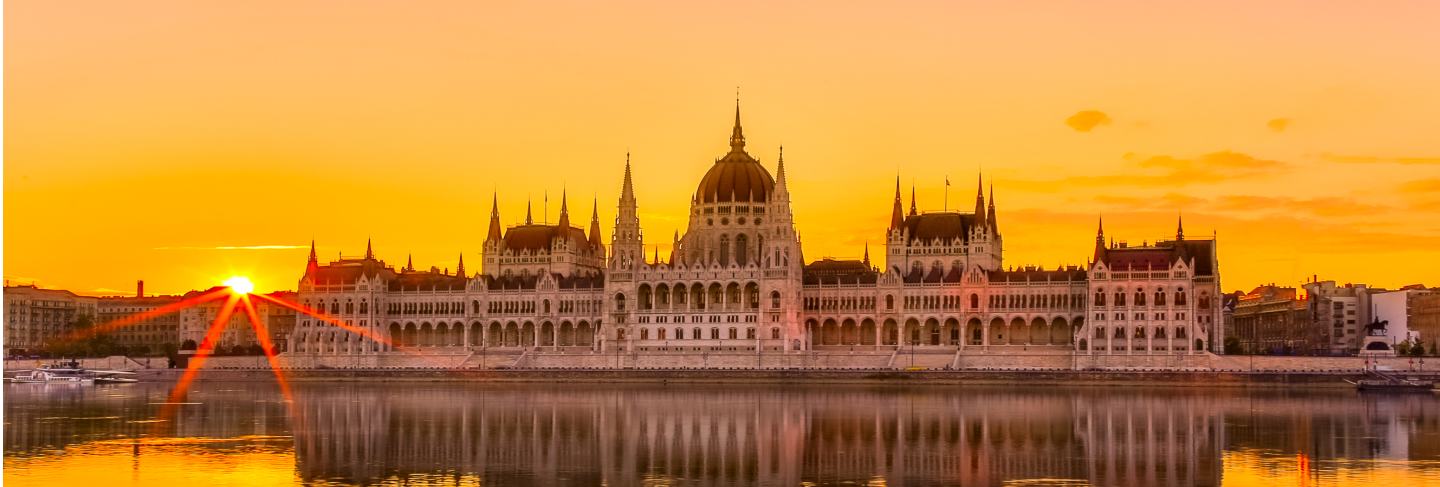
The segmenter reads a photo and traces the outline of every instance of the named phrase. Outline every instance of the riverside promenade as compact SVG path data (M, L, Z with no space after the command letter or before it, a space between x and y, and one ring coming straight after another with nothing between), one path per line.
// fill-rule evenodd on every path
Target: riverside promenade
M1021 383L1028 385L1075 385L1079 384L1233 386L1265 385L1350 386L1342 380L1362 377L1368 368L1378 367L1411 376L1440 378L1440 358L1385 357L1381 358L1339 357L1224 356L1211 354L1108 356L1045 353L1027 354L936 354L820 352L785 354L622 355L597 361L598 354L568 355L475 352L463 354L389 354L364 357L323 357L282 354L279 361L286 377L303 381L446 380L469 381L731 382L908 383L962 384ZM273 374L264 356L219 356L208 358L200 380L272 380ZM116 357L81 359L84 367L136 371L140 380L161 381L178 379L183 369L166 367L163 359ZM42 360L6 360L5 372L36 367Z

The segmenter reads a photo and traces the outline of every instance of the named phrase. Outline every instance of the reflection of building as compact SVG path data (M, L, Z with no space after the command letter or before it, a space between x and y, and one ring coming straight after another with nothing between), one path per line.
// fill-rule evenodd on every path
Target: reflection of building
M626 162L609 249L605 248L596 209L586 230L573 223L564 195L556 224L538 223L528 211L523 224L504 229L494 200L482 254L483 272L467 275L462 255L454 271L389 266L368 248L363 258L342 258L322 266L313 250L298 286L299 301L392 342L385 345L313 318L299 316L290 353L306 355L370 355L399 348L457 355L479 348L550 353L687 353L921 349L941 357L968 349L995 351L1036 348L1096 354L1187 354L1220 347L1218 270L1213 239L1187 239L1178 227L1174 239L1136 247L1097 245L1093 268L1005 267L994 192L977 186L973 210L920 212L913 194L906 213L898 181L890 210L883 268L872 265L868 254L861 260L823 259L805 264L792 211L782 151L772 173L748 152L737 110L727 153L716 159L693 193L686 231L672 236L670 255L650 254L641 225L630 165Z
M602 389L542 386L523 388L483 388L466 401L453 400L454 389L419 387L382 392L360 387L298 389L303 428L296 435L297 467L303 479L342 479L360 484L450 471L463 482L477 480L482 484L553 483L561 479L592 485L691 482L720 485L779 485L848 483L881 480L890 485L995 485L1019 479L1070 479L1100 485L1213 485L1219 482L1225 418L1218 401L1198 395L1174 397L1083 392L984 392L976 394L875 392L860 388L814 389L739 387L729 390L635 386Z
M13 352L34 352L50 341L61 337L71 331L73 325L84 315L93 321L97 315L97 298L80 296L69 291L42 289L31 286L6 286L3 291L4 301L4 353L7 357Z
M117 343L137 351L143 346L149 354L160 354L166 345L180 346L179 331L180 316L176 313L164 313L117 329L108 334L114 337ZM109 323L119 319L138 315L151 310L176 303L182 298L178 296L145 296L143 292L143 283L137 285L137 296L124 296L102 297L98 299L98 323ZM146 355L142 352L132 352L131 354Z
M1323 353L1325 345L1321 340L1319 327L1310 319L1308 298L1298 295L1295 288L1267 285L1258 287L1250 292L1239 297L1233 315L1233 326L1242 351L1249 354L1302 354Z

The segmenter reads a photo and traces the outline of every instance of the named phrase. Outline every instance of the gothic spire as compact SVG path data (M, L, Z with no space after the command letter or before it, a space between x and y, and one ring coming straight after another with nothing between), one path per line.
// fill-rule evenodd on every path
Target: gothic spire
M981 218L983 223L983 219L985 216L985 202L983 190L983 176L977 174L977 191L975 209L974 213L977 218Z
M1177 214L1177 220L1176 241L1184 241L1183 222L1183 215Z
M915 187L912 182L912 189L911 202L909 214L911 216L915 216L918 214L917 209Z
M532 203L527 197L527 212L525 222L526 225L533 225L532 208Z
M459 256L459 261L458 263L456 276L458 277L465 278L466 276L463 259L463 252L461 252Z
M740 102L737 91L735 118L730 144L732 152L742 152L745 145L745 140L741 126L740 113Z
M629 202L634 201L634 193L630 160L630 153L627 151L625 169L622 188L621 201L624 202Z
M998 225L996 221L996 210L994 193L993 180L990 186L990 192L986 220L988 224L995 233L998 233Z
M371 240L367 237L367 247L365 257L366 260L374 259L374 255L371 244Z
M492 241L499 242L502 238L502 230L498 210L498 194L492 193L492 211L490 217L489 228L486 241Z
M562 232L566 232L567 235L570 226L570 222L568 214L567 191L562 188L562 204L559 218L558 225Z
M1102 262L1104 259L1106 251L1106 244L1103 229L1103 215L1099 217L1096 237L1093 261L1096 263Z
M306 273L309 274L317 270L318 270L318 259L316 251L315 241L312 238L312 242L307 262L307 269Z
M598 198L596 198L593 203L592 210L592 219L589 230L589 242L593 248L599 249L603 244L600 233L600 224L598 218Z
M775 195L784 197L788 199L788 186L786 182L786 178L783 155L783 144L779 148L779 156L777 166L777 175L775 183Z
M413 260L413 253L407 255L407 265L403 270L412 272L414 271Z
M868 268L870 265L870 258L868 248L868 239L865 244L863 258L863 262Z
M904 216L902 203L902 199L900 187L900 179L897 174L895 186L895 190L890 228L892 230L897 229L902 225Z

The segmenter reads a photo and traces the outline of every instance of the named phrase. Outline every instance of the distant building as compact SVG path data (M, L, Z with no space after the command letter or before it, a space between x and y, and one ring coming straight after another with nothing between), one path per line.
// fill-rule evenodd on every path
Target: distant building
M118 328L109 333L117 343L130 349L132 355L159 354L168 345L178 347L180 343L179 336L180 316L176 313L165 313ZM144 295L143 281L138 281L135 296L111 296L98 298L97 307L98 317L97 324L109 323L128 317L137 315L179 302L182 297L173 295L149 296ZM133 353L143 347L144 353Z
M1313 281L1302 285L1309 299L1310 319L1315 324L1331 355L1353 355L1357 353L1365 336L1363 328L1371 322L1371 297L1372 289L1363 284L1338 286L1335 281Z
M226 299L216 299L185 308L179 312L180 327L179 339L182 344L187 341L192 341L198 346L204 343L205 337L226 303ZM256 331L243 306L237 305L213 345L218 349L228 351L236 346L248 347L260 344ZM271 337L288 336L294 328L295 320L295 313L285 308L273 305L266 300L251 298L250 303L255 307L256 315L265 325ZM202 291L192 291L183 296L187 299L202 294L224 289L218 286ZM282 291L269 294L293 301L294 293L290 291ZM281 344L275 344L277 350L284 350Z
M1329 351L1317 325L1310 319L1309 300L1293 287L1278 287L1272 284L1258 287L1239 297L1233 315L1233 328L1243 353L1283 355L1324 353Z
M1424 344L1428 354L1433 354L1440 350L1440 289L1432 289L1430 293L1416 295L1411 298L1409 308L1408 326L1410 330L1418 335L1417 340Z
M70 291L43 289L30 285L26 286L6 286L3 293L5 322L4 327L4 355L35 352L51 341L70 333L74 324L84 316L94 321L97 316L97 298L80 296Z
M118 343L134 351L143 346L146 354L158 354L168 345L176 346L180 345L179 334L180 317L178 313L165 313L118 328L108 334ZM123 297L98 297L98 316L97 325L136 315L181 301L179 296L148 296L142 297L127 296Z
M1375 320L1385 321L1392 346L1407 340L1423 340L1420 332L1414 329L1411 318L1416 316L1417 306L1416 300L1436 294L1438 292L1422 288L1410 287L1403 290L1377 293L1372 296L1372 309ZM1434 338L1432 329L1430 338Z

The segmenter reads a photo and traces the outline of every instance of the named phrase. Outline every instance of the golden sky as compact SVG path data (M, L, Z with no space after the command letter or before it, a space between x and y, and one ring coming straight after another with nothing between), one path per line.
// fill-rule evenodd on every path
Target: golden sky
M794 2L697 2L65 1L19 0L4 3L4 276L9 280L88 292L130 292L139 278L155 293L203 289L232 274L251 274L260 290L293 289L313 237L323 259L361 254L369 236L381 258L399 266L411 252L418 267L453 267L461 251L477 266L493 194L498 191L505 225L522 221L527 198L556 218L562 187L583 222L597 197L608 243L626 152L631 151L643 228L663 253L685 217L690 195L712 161L726 151L736 86L740 86L749 151L772 169L783 142L793 203L807 259L859 257L867 240L877 255L889 217L895 175L917 187L921 209L941 210L948 174L950 208L971 206L977 170L994 180L1007 264L1084 264L1091 252L1097 214L1104 213L1107 235L1133 242L1173 236L1176 214L1183 211L1188 236L1218 234L1224 288L1299 283L1310 276L1385 286L1440 282L1440 28L1440 5L1432 2Z

